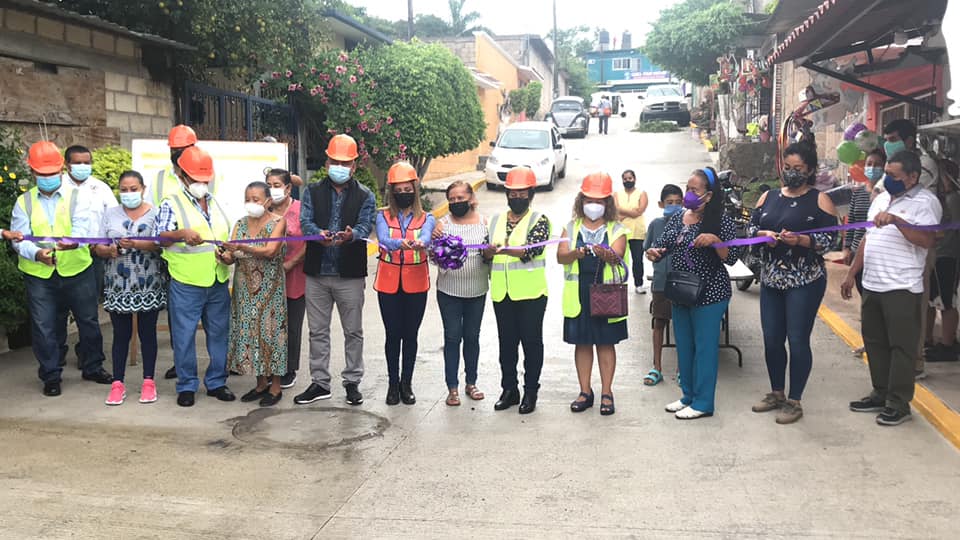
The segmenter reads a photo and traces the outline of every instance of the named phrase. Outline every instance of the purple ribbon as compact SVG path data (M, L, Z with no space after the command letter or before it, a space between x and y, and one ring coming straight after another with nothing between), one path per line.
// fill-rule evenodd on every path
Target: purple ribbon
M805 235L817 233L838 232L859 229L867 229L876 227L873 222L857 222L793 232L794 234L801 235ZM712 247L717 248L754 245L767 243L771 238L764 236L759 237L741 238L723 242L712 244ZM918 230L935 232L939 231L960 229L960 221L950 222L950 223L931 225L923 225L901 224L902 227ZM896 226L892 224L889 226Z

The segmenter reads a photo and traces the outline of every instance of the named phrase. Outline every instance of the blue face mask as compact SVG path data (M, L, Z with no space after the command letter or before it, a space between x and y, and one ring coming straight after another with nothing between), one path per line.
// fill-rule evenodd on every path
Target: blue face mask
M664 206L663 212L664 217L670 217L681 209L683 205L673 204L669 204Z
M350 179L351 171L350 167L339 165L331 165L328 169L328 175L332 181L338 184L344 184Z
M884 151L888 159L892 158L893 156L902 151L906 151L906 144L902 141L890 142L888 141L884 143Z
M142 203L142 194L139 192L124 192L120 194L120 201L123 206L129 209L134 209L139 207Z
M92 172L92 164L70 164L70 173L73 179L81 182L84 181L90 177Z
M881 167L874 166L872 167L865 167L864 172L865 176L872 182L876 182L883 177L884 173L884 169Z
M900 194L904 192L906 189L905 183L902 181L894 179L891 175L886 175L883 180L883 186L885 190L889 193L891 197L895 197Z
M50 193L59 189L61 185L61 175L59 174L48 176L36 176L37 183L37 187L42 191Z

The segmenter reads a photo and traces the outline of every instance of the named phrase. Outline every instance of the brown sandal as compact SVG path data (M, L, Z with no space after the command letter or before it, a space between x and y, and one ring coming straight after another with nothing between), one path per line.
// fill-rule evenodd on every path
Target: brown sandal
M465 388L465 392L471 399L476 401L483 400L485 396L477 387L476 385L467 385Z
M448 396L446 400L446 405L451 406L457 406L461 405L461 400L460 402L459 394L457 389L452 389L448 391Z

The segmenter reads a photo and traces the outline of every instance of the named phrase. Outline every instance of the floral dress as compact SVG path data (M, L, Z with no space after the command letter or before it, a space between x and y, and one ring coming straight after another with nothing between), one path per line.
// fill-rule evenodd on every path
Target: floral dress
M136 313L160 310L166 307L168 278L165 264L159 253L139 250L118 248L118 257L105 260L104 281L104 310L113 313ZM128 237L150 237L156 234L154 225L157 209L152 207L140 218L133 221L120 206L106 209L102 222L102 229L107 237L117 239Z
M245 374L252 370L258 376L283 376L287 371L287 325L285 275L283 267L284 249L281 249L274 258L266 259L239 252L235 252L236 268L234 276L228 354L230 369ZM237 221L236 239L250 239L247 218ZM278 217L266 223L256 238L268 238L282 218Z

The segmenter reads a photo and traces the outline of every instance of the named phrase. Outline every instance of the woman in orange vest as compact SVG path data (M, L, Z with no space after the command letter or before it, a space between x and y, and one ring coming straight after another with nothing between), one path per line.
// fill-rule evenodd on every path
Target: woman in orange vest
M418 174L415 168L407 162L396 162L388 171L387 189L388 207L377 214L376 229L380 252L374 288L378 293L380 310L385 329L385 352L388 370L389 386L386 401L388 405L404 404L413 405L416 401L411 385L418 345L417 336L424 315L429 287L429 272L425 248L436 224L432 214L425 213L421 205Z

